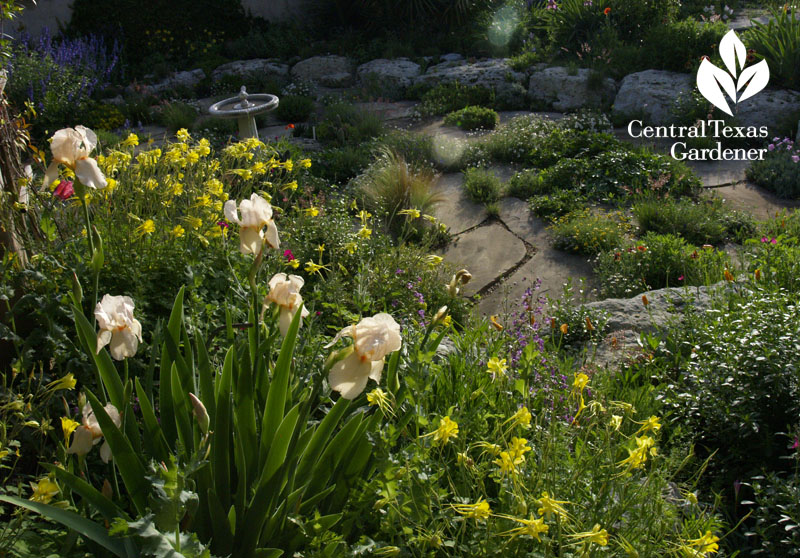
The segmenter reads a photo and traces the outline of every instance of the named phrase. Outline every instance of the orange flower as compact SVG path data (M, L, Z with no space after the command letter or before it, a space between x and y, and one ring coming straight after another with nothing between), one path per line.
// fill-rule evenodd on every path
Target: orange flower
M642 245L638 245L640 246L637 246L637 250L641 252L645 252L647 250L646 246Z
M757 268L754 273L755 277L755 278L757 281L761 279L761 272L760 268Z
M609 15L611 11L611 7L606 7L603 12L604 14L604 15L608 16Z
M295 127L296 126L292 123L286 125L285 129L294 129Z
M593 331L594 329L593 325L589 317L586 317L585 319L586 327L588 331Z
M563 335L566 335L568 331L568 324L565 323L560 326L560 330Z
M641 298L642 302L645 307L649 305L649 301L646 295L643 294Z
M733 276L729 270L725 269L724 272L724 277L726 281L732 282L734 281L734 277Z

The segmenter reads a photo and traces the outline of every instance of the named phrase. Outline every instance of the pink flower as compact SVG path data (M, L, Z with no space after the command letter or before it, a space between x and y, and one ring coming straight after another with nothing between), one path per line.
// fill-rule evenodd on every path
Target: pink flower
M74 195L74 191L73 182L71 181L62 180L54 190L53 195L63 200L68 200Z
M768 149L769 151L773 151L775 149L775 145L771 143L771 144L768 145Z
M284 251L284 257L286 257L287 261L291 261L295 260L295 258L291 250L289 249L288 249Z
M796 155L793 155L791 158L794 163L796 163L800 162L800 156Z
M225 229L229 228L229 224L225 221L218 221L217 224L219 226L224 229Z
M678 277L679 282L680 281L683 281L684 280L684 276L682 275Z
M799 436L795 436L794 439L793 446L792 444L791 449L796 449L800 448L800 438L797 437Z

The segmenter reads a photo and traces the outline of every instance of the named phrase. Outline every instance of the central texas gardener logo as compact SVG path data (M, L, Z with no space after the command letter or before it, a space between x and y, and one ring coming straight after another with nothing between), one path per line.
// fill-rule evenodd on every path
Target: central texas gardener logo
M751 97L766 87L770 76L769 68L765 59L746 68L747 54L746 47L739 39L735 32L731 30L720 40L719 51L727 71L718 67L705 58L700 65L697 75L697 86L700 93L712 104L729 115L734 116L725 94L731 100L734 105Z

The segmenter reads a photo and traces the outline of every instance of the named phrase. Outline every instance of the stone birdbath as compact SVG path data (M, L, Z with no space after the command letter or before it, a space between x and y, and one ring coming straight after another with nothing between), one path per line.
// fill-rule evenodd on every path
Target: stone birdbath
M209 107L209 113L213 116L224 118L236 118L239 126L239 138L243 139L251 137L258 138L258 133L255 119L256 115L275 109L279 103L278 97L271 94L247 94L246 89L243 85L238 96L226 99L218 102Z

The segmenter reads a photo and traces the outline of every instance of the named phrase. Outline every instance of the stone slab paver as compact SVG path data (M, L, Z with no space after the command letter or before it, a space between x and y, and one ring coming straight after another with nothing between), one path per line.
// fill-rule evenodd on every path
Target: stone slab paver
M464 288L462 293L466 296L470 296L476 293L491 283L498 277L512 269L526 256L526 249L524 244L500 224L495 223L472 230L459 236L443 251L443 257L456 267L468 269L474 278Z
M437 184L437 191L443 194L443 201L437 205L434 214L439 220L449 227L451 234L457 235L482 223L489 216L484 207L469 200L463 189L463 173L449 173L441 176Z
M522 238L536 247L536 243L544 239L546 225L544 221L534 216L531 212L527 202L517 198L511 197L505 197L499 203L499 218L513 233Z
M413 109L418 103L415 101L402 101L392 102L374 101L372 102L365 102L355 103L354 105L362 110L375 114L385 121L397 120L411 118L413 115Z
M481 300L478 306L479 312L488 315L497 314L505 310L514 310L519 304L527 289L532 288L537 278L541 281L539 288L533 292L537 296L548 296L555 298L561 297L563 286L571 277L576 297L580 286L580 278L587 278L587 289L591 289L591 267L586 257L569 254L553 249L548 242L540 242L535 246L537 251L532 258L523 264L500 285ZM589 299L593 298L592 294L586 293Z
M750 165L750 161L687 161L688 165L702 181L704 187L714 187L735 184L746 180L746 171Z
M762 220L774 217L777 212L786 209L800 207L800 200L789 200L781 199L769 192L749 182L746 182L712 189L714 195L723 198L729 207L749 213L756 219Z

